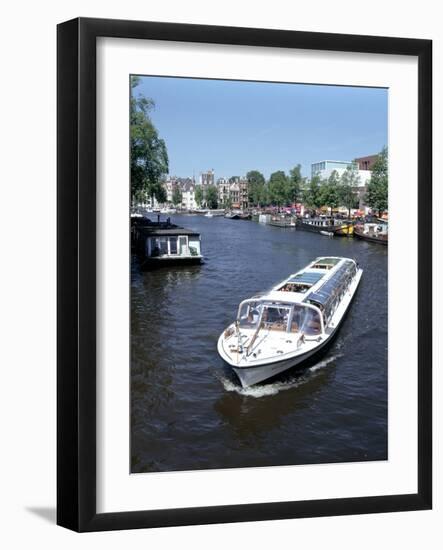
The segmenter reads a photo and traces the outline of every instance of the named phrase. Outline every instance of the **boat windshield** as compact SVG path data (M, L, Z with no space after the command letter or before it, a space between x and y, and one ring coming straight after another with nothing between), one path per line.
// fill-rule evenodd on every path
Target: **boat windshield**
M290 318L291 307L279 306L275 305L267 305L263 307L262 321L264 328L271 330L286 331L288 327L288 322Z
M298 333L308 335L319 335L322 331L321 315L316 309L307 305L297 304L293 305L285 304L272 304L261 301L250 300L242 303L239 310L239 314L238 318L239 328L248 329L256 329L259 325L263 328L274 331L278 331Z
M242 303L239 310L239 314L238 318L239 328L245 328L256 329L259 323L265 328L272 330L279 330L286 331L288 328L288 323L291 316L292 306L289 305L271 304L261 301L255 301L251 300Z
M251 328L253 329L257 327L260 317L262 308L262 304L258 301L252 301L243 302L240 307L238 318L239 328Z

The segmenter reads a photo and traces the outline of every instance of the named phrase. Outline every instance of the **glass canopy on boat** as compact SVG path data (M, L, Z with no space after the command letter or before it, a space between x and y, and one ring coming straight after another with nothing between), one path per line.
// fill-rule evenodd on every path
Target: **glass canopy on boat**
M311 287L317 283L325 274L321 272L303 272L289 278L278 290L285 292L291 292L304 293Z
M340 262L340 258L332 257L322 257L324 258L319 258L312 266L312 268L317 269L331 269Z
M322 329L322 324L319 311L308 304L299 304L277 303L266 301L250 299L243 301L240 305L237 321L239 329L254 329L258 331L262 328L273 331L289 332L294 333L303 333L307 335L317 335L321 333Z
M326 319L327 319L331 316L356 273L357 269L355 262L351 260L345 260L338 270L315 291L308 296L306 301L321 306Z
M296 275L290 278L287 282L296 283L303 283L308 284L312 286L318 282L323 276L324 278L324 273L320 272L304 272Z

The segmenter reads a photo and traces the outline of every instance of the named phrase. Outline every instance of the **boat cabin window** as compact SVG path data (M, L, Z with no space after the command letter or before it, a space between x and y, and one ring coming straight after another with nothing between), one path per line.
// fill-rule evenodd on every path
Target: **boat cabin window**
M178 241L177 236L160 236L156 237L151 237L150 242L150 256L154 257L166 255L176 255L178 252Z
M168 254L168 244L167 237L155 237L151 238L151 256L155 257L157 256L161 256L167 254Z
M294 306L294 310L291 322L291 332L298 333L303 333L308 336L313 336L321 333L321 320L319 312L311 308L304 306L298 306Z
M173 237L169 237L170 250L170 254L177 254L177 237L175 236L171 236Z
M263 309L262 318L262 322L264 327L270 330L283 331L287 330L291 309L290 307L280 306L265 306Z
M261 310L261 306L259 302L248 302L241 306L239 315L238 319L240 328L251 328L253 329L257 327L259 321Z
M247 302L241 306L238 319L240 328L247 328L256 329L260 321L262 327L274 331L287 331L291 310L291 306L270 305L259 302Z

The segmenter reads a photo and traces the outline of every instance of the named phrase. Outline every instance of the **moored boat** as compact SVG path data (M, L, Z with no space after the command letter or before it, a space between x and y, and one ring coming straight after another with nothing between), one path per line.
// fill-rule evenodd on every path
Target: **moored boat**
M296 222L294 218L289 216L279 215L281 216L271 216L267 224L275 227L288 228L295 228L296 226Z
M343 236L352 237L353 235L354 230L354 226L352 222L345 222L340 225L335 229L334 234L339 236Z
M236 219L240 219L240 216L241 212L239 211L227 211L224 216L225 218L234 220Z
M162 214L175 214L177 212L176 208L169 207L165 207L160 210L161 215Z
M354 235L360 239L378 243L384 245L388 245L388 224L385 222L381 222L379 223L367 223L356 225L354 229Z
M224 214L225 218L231 219L234 220L250 220L251 218L251 214L247 212L245 212L241 210L233 210L229 211Z
M316 259L303 269L291 275L266 293L242 301L239 306L236 320L219 336L217 348L221 357L235 372L243 387L254 385L273 377L295 366L301 366L309 359L323 351L332 340L343 320L361 279L362 271L353 259L337 257L322 257Z
M200 234L192 230L181 227L171 223L169 218L164 222L153 222L149 219L145 217L141 218L131 218L131 232L132 248L138 255L140 259L142 269L152 269L174 265L181 265L200 264L203 259L201 252L201 243Z
M308 231L325 234L325 232L340 236L353 236L353 224L351 221L325 216L318 216L320 217L308 218L299 218L297 221L297 228Z

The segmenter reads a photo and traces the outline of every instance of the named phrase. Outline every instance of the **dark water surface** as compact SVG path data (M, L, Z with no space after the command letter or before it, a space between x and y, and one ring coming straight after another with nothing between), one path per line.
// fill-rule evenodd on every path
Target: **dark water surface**
M277 228L246 221L194 216L173 216L174 222L200 232L205 263L201 266L170 268L142 273L134 257L132 269L131 306L131 472L140 472L378 460L387 459L387 247L354 239L325 237L308 232ZM244 390L216 352L217 337L235 318L239 302L273 285L321 255L347 256L357 260L364 271L358 291L337 337L320 362L301 373L289 371L271 383Z

